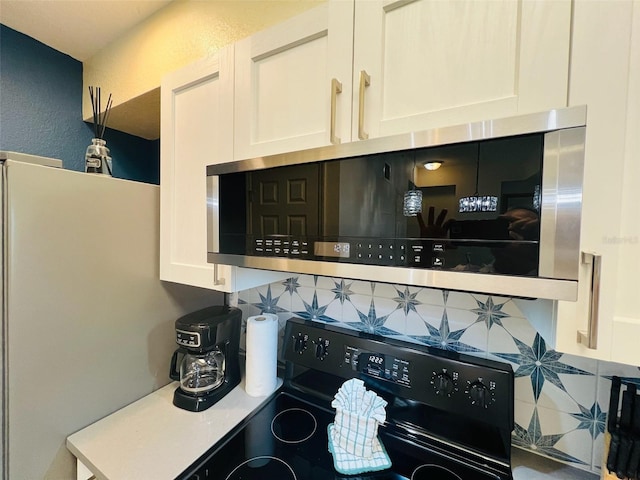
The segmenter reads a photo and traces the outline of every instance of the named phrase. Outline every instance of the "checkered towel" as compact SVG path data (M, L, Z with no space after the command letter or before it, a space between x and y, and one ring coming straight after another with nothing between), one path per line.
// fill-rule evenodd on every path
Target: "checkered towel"
M329 449L334 459L334 465L337 471L344 474L354 474L381 470L391 467L391 462L377 434L378 425L386 420L385 407L388 403L371 391L367 391L362 380L352 379L345 382L335 396L332 405L336 410L335 422L328 427Z

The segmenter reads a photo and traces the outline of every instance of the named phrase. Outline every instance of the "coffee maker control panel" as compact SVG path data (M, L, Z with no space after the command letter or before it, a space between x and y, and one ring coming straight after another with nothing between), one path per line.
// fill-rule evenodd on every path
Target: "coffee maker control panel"
M201 340L200 333L196 332L192 332L181 330L176 329L176 342L180 345L189 348L197 348L201 346Z

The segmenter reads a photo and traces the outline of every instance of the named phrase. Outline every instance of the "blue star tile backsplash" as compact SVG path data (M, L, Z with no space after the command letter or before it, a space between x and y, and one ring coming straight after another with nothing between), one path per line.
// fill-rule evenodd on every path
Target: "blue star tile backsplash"
M278 314L281 333L286 321L293 316L314 321L339 324L344 327L440 348L508 362L513 366L515 381L515 428L512 435L512 444L595 473L600 473L604 449L604 434L611 378L614 374L640 386L640 368L558 353L547 346L541 335L534 330L521 308L530 314L536 310L536 301L526 301L494 296L447 291L411 286L313 276L299 275L287 280L240 292L236 299L244 318L262 313Z

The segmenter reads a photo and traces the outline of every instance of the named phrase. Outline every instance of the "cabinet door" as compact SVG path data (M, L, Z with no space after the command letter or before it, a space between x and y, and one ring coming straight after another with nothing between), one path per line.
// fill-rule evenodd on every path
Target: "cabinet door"
M206 165L233 160L232 126L233 110L233 47L223 49L220 53L188 66L163 78L161 86L161 198L160 279L185 284L230 292L282 279L285 275L272 272L247 270L242 268L207 264Z
M375 137L538 111L567 106L567 90L571 4L570 0L522 2L507 0L484 1L468 0L452 1L430 0L368 0L355 2L354 61L353 138ZM366 72L370 78L368 87L361 81L360 72Z
M353 2L337 1L322 5L291 19L236 43L235 116L235 159L250 158L320 146L349 140L351 97L351 58ZM332 103L335 103L335 113L332 117ZM339 89L333 79L342 84Z
M601 260L601 270L597 303L592 306L591 279L591 264L582 265L578 302L559 302L557 316L557 350L575 354L609 360L613 359L628 362L634 357L636 364L640 363L640 350L636 347L640 324L624 329L627 339L614 339L616 311L622 313L620 296L625 295L633 299L636 319L638 291L636 277L638 269L637 254L623 257L623 249L628 229L637 228L637 220L631 225L626 225L622 216L626 213L637 219L637 214L628 213L630 207L623 202L630 202L633 198L623 187L634 181L625 170L625 161L631 166L630 151L625 152L627 141L633 142L638 133L628 125L629 88L634 88L637 96L637 86L630 84L629 61L633 58L630 47L633 1L612 2L577 1L574 7L570 95L570 105L587 105L587 125L585 151L585 166L581 234L581 247L583 251L596 254ZM598 321L590 324L597 339L597 347L590 348L577 340L577 331L588 331L590 318ZM618 342L624 342L633 349L618 353ZM615 28L603 28L603 25L615 25ZM636 258L635 266L629 262ZM624 281L632 282L628 287ZM628 131L633 138L627 138Z
M640 337L640 309L637 304L640 291L638 284L638 275L640 271L640 226L638 208L638 195L640 191L640 139L638 133L640 129L640 55L636 52L640 52L640 2L636 1L633 5L633 20L630 51L636 53L630 56L630 60L626 139L626 145L623 172L622 216L620 230L616 243L619 248L615 314L612 336L612 360L640 366L640 349L637 342Z

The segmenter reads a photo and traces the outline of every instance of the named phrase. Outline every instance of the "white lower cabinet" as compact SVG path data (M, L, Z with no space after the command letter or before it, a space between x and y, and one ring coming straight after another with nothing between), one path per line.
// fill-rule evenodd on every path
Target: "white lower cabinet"
M161 86L161 140L160 279L168 281L229 292L237 291L286 278L285 274L207 263L206 165L233 160L233 46L222 50L217 54L183 68L164 77Z
M482 1L400 0L329 0L326 4L236 43L235 158L242 159L481 120L503 117L566 106L571 18L571 0L520 2L509 0Z
M632 0L612 2L596 2L580 0L574 4L573 31L569 100L571 105L587 105L587 132L581 239L582 251L595 255L601 264L599 280L592 289L592 263L583 264L578 303L559 302L557 312L556 349L568 353L631 364L640 365L640 351L637 340L640 336L640 289L637 278L640 267L640 237L637 193L640 189L640 147L638 136L640 125L640 52L640 2ZM590 346L579 332L588 333L590 328L596 344Z

